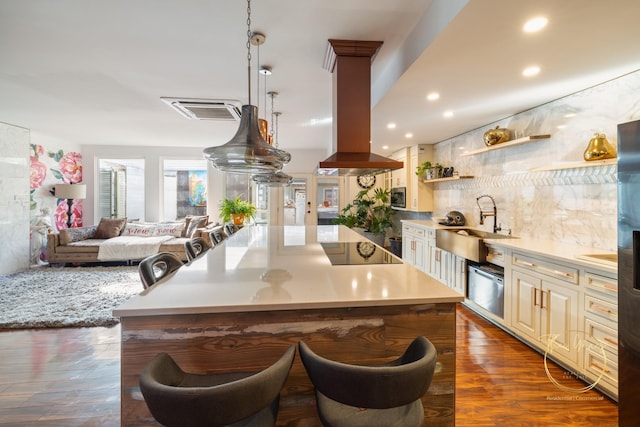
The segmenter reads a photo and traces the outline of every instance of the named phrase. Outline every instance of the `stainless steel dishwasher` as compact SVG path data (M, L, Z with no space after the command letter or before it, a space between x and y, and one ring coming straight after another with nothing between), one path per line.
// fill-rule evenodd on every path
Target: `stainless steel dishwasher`
M472 301L476 304L501 318L504 318L504 268L491 264L480 264L469 262L467 267L468 273L468 299Z

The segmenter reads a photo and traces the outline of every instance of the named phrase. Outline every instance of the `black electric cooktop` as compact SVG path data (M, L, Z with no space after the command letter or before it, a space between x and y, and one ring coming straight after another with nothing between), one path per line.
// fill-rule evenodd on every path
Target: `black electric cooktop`
M401 264L402 261L380 247L369 241L361 241L357 242L325 242L321 244L332 265L355 265L378 264Z

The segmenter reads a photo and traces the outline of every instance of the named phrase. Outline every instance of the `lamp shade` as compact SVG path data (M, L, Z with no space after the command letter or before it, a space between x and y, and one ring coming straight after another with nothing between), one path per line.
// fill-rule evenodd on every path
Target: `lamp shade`
M86 198L86 185L82 184L56 184L55 187L55 197L63 199L82 199Z

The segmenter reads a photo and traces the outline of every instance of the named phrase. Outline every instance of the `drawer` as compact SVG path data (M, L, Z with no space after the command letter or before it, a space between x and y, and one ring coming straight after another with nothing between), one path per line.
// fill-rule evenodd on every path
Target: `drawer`
M486 257L486 261L503 267L505 266L505 250L486 243L485 244L488 251Z
M417 236L424 237L425 235L425 230L421 228L418 228L407 225L403 225L403 232L409 233L414 235Z
M596 346L596 348L602 347L616 355L618 354L618 335L617 330L602 324L587 317L585 319L585 340Z
M566 265L558 264L552 262L540 260L535 258L520 254L514 253L512 256L512 265L525 268L529 270L562 280L569 283L578 285L579 272L578 268Z
M618 283L617 279L605 276L591 272L587 270L585 273L585 280L584 284L586 289L599 292L600 293L607 296L612 297L613 301L617 301L618 295Z
M608 319L617 323L618 319L618 309L617 304L601 299L589 294L585 294L585 303L584 308L585 312L593 315L602 318Z
M591 378L593 378L594 382L599 380L607 382L617 387L618 381L618 361L616 356L607 351L602 351L596 348L590 348L585 353L585 369L589 374Z

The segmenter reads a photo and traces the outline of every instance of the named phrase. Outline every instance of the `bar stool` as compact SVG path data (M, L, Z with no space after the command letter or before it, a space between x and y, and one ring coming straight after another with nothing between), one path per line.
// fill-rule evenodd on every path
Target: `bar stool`
M187 264L191 263L196 259L203 255L208 249L209 251L209 246L206 241L203 237L195 237L188 240L184 243L186 258L187 256Z
M215 226L209 233L210 239L213 246L215 246L221 243L224 239L223 226Z
M183 264L182 260L176 255L170 252L160 252L144 259L139 263L138 268L139 273L144 289L148 288L162 280L169 277L179 269Z
M264 427L275 427L279 405L280 392L288 376L295 354L295 345L291 345L281 358L269 367L259 372L202 375L184 372L167 353L159 353L144 369L139 380L140 388L146 403L155 420L168 427L224 426L237 427L245 426Z
M379 427L400 426L404 427L421 426L424 419L424 409L420 399L429 388L435 369L437 353L432 343L424 337L419 336L409 346L402 356L392 362L381 365L370 366L352 365L330 360L317 355L303 341L299 341L299 350L302 361L316 391L316 405L320 419L325 427Z

